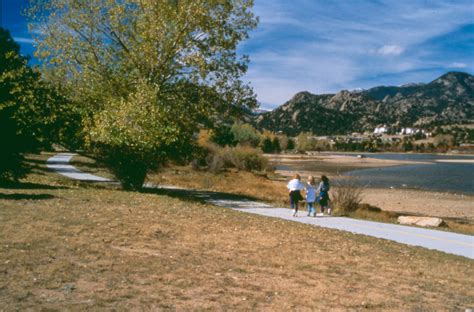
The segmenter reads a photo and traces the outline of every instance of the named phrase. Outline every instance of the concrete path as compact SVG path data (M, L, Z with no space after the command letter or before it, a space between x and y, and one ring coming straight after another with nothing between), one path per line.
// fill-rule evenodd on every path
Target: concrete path
M71 179L83 181L96 182L110 182L111 180L109 179L82 172L73 166L69 164L69 163L73 156L78 155L73 153L61 153L52 157L47 160L47 167L57 172L58 173Z
M145 189L151 191L159 191L171 195L192 197L215 205L240 211L255 214L334 229L390 240L404 244L432 249L469 258L474 260L474 236L394 224L376 222L340 217L306 217L306 211L300 211L298 217L293 217L291 210L284 208L278 208L240 196L223 193L185 189L181 189L171 186L145 184ZM48 160L48 167L67 177L80 180L102 182L111 180L84 173L67 163L74 154L58 154Z

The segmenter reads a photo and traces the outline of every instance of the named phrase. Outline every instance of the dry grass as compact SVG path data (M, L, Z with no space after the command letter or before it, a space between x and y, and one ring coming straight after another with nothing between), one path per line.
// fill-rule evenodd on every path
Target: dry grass
M288 196L286 189L286 182L278 179L269 178L266 174L260 175L246 171L228 170L217 174L205 171L197 171L192 169L188 166L184 167L180 167L164 168L162 171L155 174L149 174L147 180L152 183L166 185L172 185L189 188L201 189L236 194L255 198L262 201L269 202L279 206L287 206Z
M0 218L2 225L0 232L0 310L96 310L100 309L117 310L204 310L318 310L359 310L364 309L387 310L460 310L474 306L474 292L471 282L474 278L474 262L464 258L368 237L279 220L256 216L161 195L127 192L107 187L70 182L44 170L39 166L19 188L0 189ZM46 157L35 157L38 162Z
M262 175L243 171L229 170L217 173L202 171L197 171L188 166L174 166L167 168L163 168L160 172L148 175L147 181L155 184L170 185L194 189L198 189L229 193L247 196L252 198L270 203L280 207L289 207L285 178L275 174L269 173ZM397 217L400 215L409 215L414 214L407 212L401 213L375 209L371 206L363 203L360 208L355 211L342 213L349 217L368 220L391 223L397 223ZM468 219L452 218L443 217L446 226L437 229L474 235L474 222ZM72 161L73 164L82 170L105 177L114 178L111 173L96 164L92 159L82 156L75 156ZM338 186L332 186L331 196L334 200L334 194L338 192ZM344 181L344 185L351 187L351 182Z

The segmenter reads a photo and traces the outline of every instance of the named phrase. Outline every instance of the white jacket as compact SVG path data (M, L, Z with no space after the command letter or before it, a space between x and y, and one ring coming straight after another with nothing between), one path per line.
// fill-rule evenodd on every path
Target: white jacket
M287 185L287 188L291 191L299 190L303 190L305 187L305 185L304 184L299 181L301 180L296 179L291 179Z

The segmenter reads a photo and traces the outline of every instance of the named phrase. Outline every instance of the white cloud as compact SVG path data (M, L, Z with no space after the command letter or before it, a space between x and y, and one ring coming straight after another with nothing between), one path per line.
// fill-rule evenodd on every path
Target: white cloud
M454 62L448 65L449 68L455 68L462 69L467 67L467 64L460 62Z
M30 38L20 37L15 37L13 38L16 42L21 43L30 44L34 44L35 42L34 40Z
M424 44L438 37L447 35L472 21L472 0L460 0L454 3L442 0L423 1L393 1L389 0L367 1L279 0L255 0L255 11L261 22L248 41L243 44L242 52L250 55L249 71L245 78L251 82L258 96L258 100L266 107L275 107L287 101L297 92L305 90L315 93L328 93L355 87L371 87L382 84L394 85L432 80L451 62L462 64L448 58L439 50L425 48ZM473 68L468 64L466 68Z
M385 45L383 46L377 50L377 53L383 55L399 55L404 52L404 50L401 46L397 45Z

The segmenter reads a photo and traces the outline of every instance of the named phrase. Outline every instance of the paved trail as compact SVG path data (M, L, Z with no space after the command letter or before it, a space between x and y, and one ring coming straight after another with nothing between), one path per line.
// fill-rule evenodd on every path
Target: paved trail
M61 153L52 157L47 160L47 167L66 177L76 180L95 182L109 182L112 180L82 172L73 166L69 164L69 163L73 156L78 155L73 153Z
M299 217L293 217L290 210L283 208L278 208L231 194L185 189L178 189L174 187L145 185L149 189L158 189L171 194L189 196L200 199L212 204L244 212L283 219L322 227L331 228L374 237L390 240L409 245L427 248L474 259L474 236L407 226L369 221L340 217L306 217L306 211L301 211ZM111 180L81 172L69 164L70 159L76 154L62 153L48 159L48 167L63 175L73 179L96 182L105 182Z

